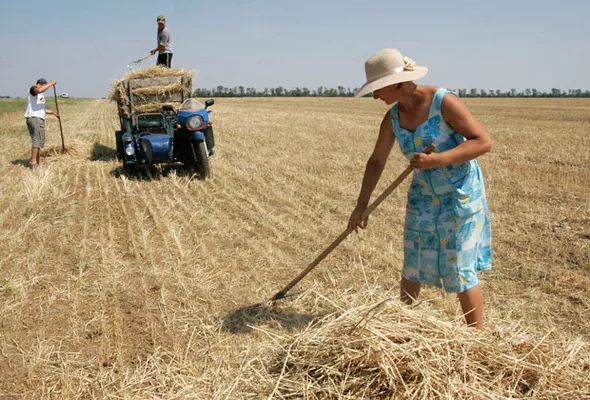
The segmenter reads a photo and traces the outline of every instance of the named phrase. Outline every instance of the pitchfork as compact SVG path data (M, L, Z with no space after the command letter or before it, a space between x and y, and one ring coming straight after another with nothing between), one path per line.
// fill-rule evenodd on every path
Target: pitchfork
M127 69L128 71L132 71L140 67L141 66L141 62L150 57L151 55L152 57L152 53L151 52L145 56L144 57L131 62L127 65Z

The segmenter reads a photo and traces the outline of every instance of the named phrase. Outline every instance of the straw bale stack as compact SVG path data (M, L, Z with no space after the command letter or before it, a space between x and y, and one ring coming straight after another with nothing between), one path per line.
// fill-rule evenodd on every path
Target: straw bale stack
M171 104L177 108L185 98L190 97L192 90L192 71L178 68L168 68L155 65L133 71L112 83L112 88L109 96L110 100L117 102L120 116L128 117L134 112L142 113L149 112L161 112L163 104Z
M351 308L324 318L294 337L285 335L279 350L268 361L267 367L274 380L272 398L345 399L487 399L519 398L551 399L557 398L590 399L590 355L586 343L578 339L568 340L530 334L517 324L492 328L481 332L465 327L462 321L449 322L436 318L432 310L422 306L408 307L393 299L386 302Z

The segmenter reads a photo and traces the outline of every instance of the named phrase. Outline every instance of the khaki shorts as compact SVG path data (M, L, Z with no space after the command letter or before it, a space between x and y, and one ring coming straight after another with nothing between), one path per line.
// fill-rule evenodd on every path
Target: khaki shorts
M26 119L27 126L32 140L32 148L43 148L45 143L45 132L44 119L37 117L30 117Z

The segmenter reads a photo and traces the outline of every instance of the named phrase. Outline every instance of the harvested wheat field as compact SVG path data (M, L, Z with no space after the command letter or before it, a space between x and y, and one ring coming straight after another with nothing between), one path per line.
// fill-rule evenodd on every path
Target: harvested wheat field
M171 165L134 176L122 176L115 155L114 133L119 123L115 104L104 100L72 100L60 105L68 153L62 155L57 119L48 117L45 165L32 171L24 166L30 151L30 141L21 110L0 113L0 399L500 399L590 399L590 101L569 99L466 99L467 104L493 137L494 150L479 159L485 176L492 215L494 270L480 275L486 303L486 329L480 333L465 327L456 297L425 287L416 306L404 306L396 299L402 260L402 232L408 179L372 214L367 231L349 237L295 288L307 291L277 303L277 307L239 308L268 299L306 267L345 228L358 194L365 163L373 146L385 106L370 99L243 98L217 100L212 109L217 152L211 161L212 178L202 181ZM379 193L407 166L396 144L375 194Z

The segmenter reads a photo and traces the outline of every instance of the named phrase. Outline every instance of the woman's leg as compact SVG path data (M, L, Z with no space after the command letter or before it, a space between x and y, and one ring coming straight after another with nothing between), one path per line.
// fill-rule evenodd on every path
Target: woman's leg
M483 298L480 285L478 285L458 294L458 297L468 326L477 328L478 329L483 329Z
M409 305L412 304L414 300L416 300L420 292L421 284L409 280L402 276L400 286L400 297L401 301Z

